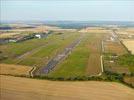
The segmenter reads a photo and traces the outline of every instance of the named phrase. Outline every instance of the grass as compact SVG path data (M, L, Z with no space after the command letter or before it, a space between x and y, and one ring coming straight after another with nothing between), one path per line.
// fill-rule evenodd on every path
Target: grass
M116 70L113 70L119 73L134 73L134 55L128 54L121 55L117 57L109 57L116 54L109 54L105 53L104 56L104 60L105 64L104 62L105 69L109 69L110 71L111 68ZM114 61L112 63L108 62L110 61Z
M117 58L116 63L119 63L117 64L121 65L125 67L128 67L130 71L130 72L134 73L134 55L128 54L124 54L126 55L122 55Z
M75 48L72 52L63 62L58 65L56 70L50 73L49 76L57 77L61 77L61 76L66 78L71 77L81 76L85 76L86 74L86 69L88 61L89 55L90 54L88 46L87 46L90 40L91 39L88 39L90 35L87 35L86 33L86 35L79 45Z
M121 65L130 66L134 66L134 55L128 54L124 54L126 55L122 55L118 57L117 62L118 63Z
M5 45L1 45L0 47L3 49L1 49L2 53L8 56L8 59L3 60L0 62L5 63L16 64L32 66L36 65L37 66L41 66L47 63L48 60L52 58L55 54L61 51L74 40L81 34L75 32L71 33L73 32L64 32L64 33L60 35L56 35L55 33L49 36L48 38L44 39L34 39L22 42L16 43L10 43ZM23 57L20 59L16 58L26 53L29 52L31 53L24 57ZM34 50L33 51L33 52L30 51Z
M61 51L74 40L79 36L79 34L75 33L71 35L69 34L67 34L71 36L67 37L63 40L62 41L61 37L56 38L58 39L53 40L53 43L47 46L40 49L40 50L35 53L31 54L28 59L27 58L22 60L20 63L20 64L31 65L36 65L40 66L44 65L54 56L59 52ZM35 60L33 64L31 61L30 61L32 63L28 63L30 62L28 61L26 60L30 60L30 59ZM38 63L37 61L38 59Z
M103 34L99 33L95 34L97 33L83 33L84 35L84 37L80 44L78 45L66 59L58 65L57 66L55 70L51 72L48 76L51 77L56 77L54 78L61 77L67 78L74 77L80 77L87 76L91 73L96 74L94 75L98 74L98 71L99 73L101 68L100 65L100 55L101 53L100 46L97 45L99 45L98 42L100 42L101 37L102 39ZM95 49L93 48L95 45ZM87 70L90 69L92 70ZM90 62L89 60L90 58ZM93 62L95 63L92 63ZM88 68L89 67L91 68Z

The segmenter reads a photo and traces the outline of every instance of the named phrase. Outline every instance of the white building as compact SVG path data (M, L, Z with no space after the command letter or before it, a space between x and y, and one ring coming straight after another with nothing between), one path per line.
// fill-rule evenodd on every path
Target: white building
M39 34L37 34L34 36L40 39L41 37L41 35Z

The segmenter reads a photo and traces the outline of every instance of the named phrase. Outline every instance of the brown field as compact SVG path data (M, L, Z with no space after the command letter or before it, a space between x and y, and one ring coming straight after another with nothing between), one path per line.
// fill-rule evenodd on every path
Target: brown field
M88 46L89 48L90 54L88 55L90 55L88 60L87 73L89 75L98 75L101 71L101 65L100 61L101 51L101 42L103 38L104 34L100 33L95 33L94 31L92 39L91 40L91 41Z
M10 76L1 76L1 88L0 86L1 92L1 100L133 100L134 98L134 90L121 84L113 82L100 82L94 81L76 82L64 82L52 81L42 80L38 80L23 78L16 77Z
M131 27L123 29L127 32L132 33L134 33L134 28L133 27L129 28Z
M9 33L3 32L5 33L0 34L0 39L3 38L9 38L13 36L14 35L20 34L21 33L13 32Z
M125 49L122 44L115 42L107 41L106 43L105 41L104 48L106 53L115 53L119 55L121 55L127 53L127 51Z
M118 29L116 32L121 40L123 39L127 39L132 38L134 37L134 28L120 28L122 29Z
M63 29L58 27L50 26L45 26L47 25L40 26L33 28L20 28L23 27L23 23L22 25L16 24L17 25L13 24L15 25L10 25L16 27L16 29L8 30L8 32L4 30L0 30L0 39L3 38L12 38L12 36L22 34L20 35L25 34L27 35L28 34L42 32L46 32L46 34L49 30L50 31L64 32L65 31L74 32L77 30L75 29ZM24 26L26 26L25 24ZM18 25L20 26L17 26Z
M0 64L0 74L4 74L15 75L23 75L28 76L29 75L29 71L33 68L32 67L19 65L7 64Z
M106 28L96 27L88 27L79 31L80 32L86 32L93 33L91 32L96 33L109 33L111 31L104 29Z
M134 53L134 38L133 40L131 39L124 39L122 40L124 45L128 48L129 52L130 50L133 55Z

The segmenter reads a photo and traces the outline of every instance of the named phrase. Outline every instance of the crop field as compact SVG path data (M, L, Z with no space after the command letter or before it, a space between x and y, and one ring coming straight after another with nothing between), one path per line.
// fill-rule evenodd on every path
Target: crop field
M0 100L134 100L134 12L134 4L134 0L0 0Z
M22 34L38 33L44 32L53 31L66 32L64 31L69 32L74 32L77 30L75 29L64 29L57 27L52 26L42 25L36 26L36 27L31 25L31 26L19 24L15 24L17 25L11 25L13 28L9 30L2 30L1 28L0 33L1 33L0 38L9 38L13 36L13 35Z
M104 28L100 27L86 27L88 28L81 29L80 32L85 33L85 32L92 33L109 33L110 31Z
M18 76L20 75L23 76L21 75L25 76L29 76L29 72L32 68L33 67L19 65L7 64L0 64L0 74L9 75L18 75Z
M134 34L134 28L133 27L129 27L127 28L121 28L116 32L119 34L128 34L129 35Z
M11 32L13 33L7 33L5 32L0 34L0 39L3 38L9 38L13 36L14 35L20 34L21 33L17 33L13 32L15 33Z
M123 39L123 41L122 39L123 43L133 55L134 53L134 39Z
M108 41L104 43L105 54L106 53L114 53L118 55L121 55L127 53L127 52L123 46L122 44L115 42Z
M58 100L87 100L91 99L93 100L96 95L98 96L94 99L105 100L111 100L115 99L122 100L133 100L134 94L132 89L118 83L112 82L108 82L86 81L82 82L64 81L58 81L38 80L35 78L45 78L46 75L46 79L58 80L59 79L67 80L80 79L87 80L92 78L96 80L100 79L104 80L105 79L109 81L110 79L119 78L111 75L109 80L105 72L102 73L102 61L104 66L104 71L114 72L114 73L119 74L125 73L125 76L121 77L123 82L133 86L134 82L133 81L133 77L128 76L134 72L133 61L134 56L128 54L128 53L124 47L120 42L116 41L107 41L106 37L111 36L109 33L111 31L100 28L89 28L75 32L71 31L55 31L46 38L36 39L32 39L25 41L14 43L9 43L0 45L0 75L2 81L0 81L1 87L0 86L1 92L1 99L4 100L35 100L39 99ZM72 49L67 56L54 66L54 68L47 74L41 74L40 69L47 66L49 61L50 61L54 58L59 54L63 54L62 52L67 49ZM23 78L17 77L12 77L15 76L33 76L35 75L34 79ZM30 72L34 67L41 77L36 76L36 74ZM69 46L77 40L80 40L80 42L72 48ZM104 46L104 52L102 51ZM11 74L12 76L6 76ZM104 56L104 58L100 58ZM1 59L2 57L5 59Z
M81 42L72 52L65 60L58 65L56 69L49 74L49 76L54 77L61 77L61 76L66 78L71 77L82 76L99 75L97 74L101 73L101 66L100 62L101 50L101 41L103 37L104 34L102 33L97 33L93 32L95 33L81 33L84 34L84 38Z
M2 76L1 74L1 82L0 80L1 88L0 86L1 94L1 100L42 100L42 99L45 100L90 100L88 99L95 100L115 100L113 99L122 100L133 100L134 94L134 90L130 88L125 86L118 83L112 82L102 82L92 81L74 82L63 82L55 81L39 80L23 78L8 76Z

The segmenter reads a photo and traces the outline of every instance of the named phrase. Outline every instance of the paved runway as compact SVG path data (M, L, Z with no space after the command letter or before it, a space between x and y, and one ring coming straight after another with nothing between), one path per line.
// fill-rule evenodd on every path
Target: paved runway
M42 75L47 74L54 69L56 65L60 62L67 56L69 55L67 54L70 54L73 49L74 48L79 44L82 38L81 36L80 38L79 38L72 43L67 47L60 53L58 54L50 60L46 66L41 67L38 71L33 74L36 75Z

